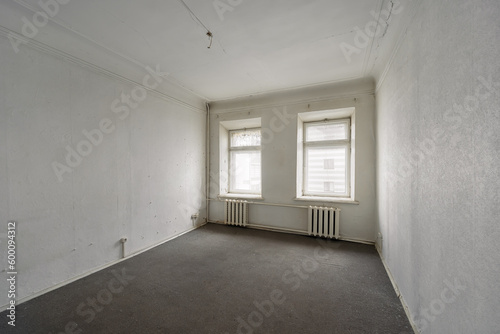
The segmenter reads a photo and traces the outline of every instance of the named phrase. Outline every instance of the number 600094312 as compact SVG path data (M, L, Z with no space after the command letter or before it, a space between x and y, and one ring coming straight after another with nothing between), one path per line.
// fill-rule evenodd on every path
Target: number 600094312
M7 235L8 241L8 262L11 266L15 265L15 251L16 247L15 242L16 231L15 230L16 226L16 222L8 222L8 237Z

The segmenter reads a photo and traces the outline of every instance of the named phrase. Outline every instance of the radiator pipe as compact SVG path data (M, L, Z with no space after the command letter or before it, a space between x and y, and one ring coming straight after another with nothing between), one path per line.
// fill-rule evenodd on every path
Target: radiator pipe
M125 258L125 243L127 240L127 238L125 237L123 238L121 238L120 241L122 245L122 258Z
M206 129L206 181L205 179L206 186L205 190L206 196L206 218L205 220L207 224L209 220L209 205L210 183L210 104L206 103L207 116Z
M246 203L250 204L268 206L286 207L297 208L303 208L307 209L311 206L319 206L317 205L312 205L308 206L300 205L292 205L286 204L258 202L246 201ZM222 199L210 199L209 197L208 201L218 201L223 202L226 200ZM334 208L337 209L340 211L342 210L339 208ZM327 206L329 205L325 205L323 206Z

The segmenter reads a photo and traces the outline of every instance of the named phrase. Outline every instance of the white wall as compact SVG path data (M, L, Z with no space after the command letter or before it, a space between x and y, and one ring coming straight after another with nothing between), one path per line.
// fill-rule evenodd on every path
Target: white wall
M293 205L330 205L341 208L341 220L340 233L342 237L364 241L374 241L376 233L375 200L375 146L374 123L375 112L374 87L372 80L361 80L340 84L307 88L293 91L212 103L210 125L210 183L211 187L210 196L214 200L210 202L210 221L224 221L223 203L216 200L219 187L219 121L225 121L261 117L262 128L274 134L264 136L269 141L264 146L262 153L262 193L264 200L259 202ZM297 114L302 112L342 108L356 107L356 198L360 205L331 203L309 202L293 200L296 196L297 128ZM250 205L249 214L249 223L277 228L307 231L307 209L301 208L277 207ZM279 115L292 115L287 118Z
M192 228L191 213L201 212L197 224L201 223L205 214L203 192L205 181L205 141L206 115L201 101L194 97L187 103L196 104L191 108L184 104L171 102L160 94L149 92L146 99L127 115L112 112L111 103L123 93L130 94L135 86L106 76L25 46L15 55L8 39L0 36L0 146L0 240L1 268L6 269L6 224L8 220L17 220L17 241L18 299L24 299L104 265L112 263L121 258L120 237L129 237L125 248L128 254L139 251ZM101 121L107 117L113 130L103 136L102 142L92 146L92 151L69 173L64 173L59 181L52 167L54 161L64 164L68 145L74 149L86 139L81 131L98 129ZM0 284L0 305L7 304L7 284ZM0 278L4 282L6 274L4 269Z
M500 4L497 0L459 1L436 1L424 0L409 27L385 79L377 92L377 169L379 229L383 235L383 255L418 327L425 333L499 333L500 290L498 284L500 273L500 196L500 111L500 65L499 61L500 49Z

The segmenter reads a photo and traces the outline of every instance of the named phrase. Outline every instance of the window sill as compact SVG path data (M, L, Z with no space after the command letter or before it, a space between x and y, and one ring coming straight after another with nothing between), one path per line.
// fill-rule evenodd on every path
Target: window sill
M226 194L221 194L218 196L219 198L232 199L257 199L261 200L265 199L261 196L263 195L253 194L242 194L232 193L228 193Z
M294 199L294 200L299 201L320 202L325 202L343 204L350 204L359 205L359 201L354 200L349 198L339 198L329 197L309 196L302 196Z

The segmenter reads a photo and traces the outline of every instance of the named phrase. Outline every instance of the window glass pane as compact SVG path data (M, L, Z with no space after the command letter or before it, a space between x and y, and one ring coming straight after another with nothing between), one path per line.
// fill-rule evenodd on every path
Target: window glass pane
M230 182L230 192L240 191L259 194L261 191L261 156L260 151L232 151L230 158L230 173L231 177Z
M312 123L306 124L306 141L316 141L339 140L348 140L348 122L340 122L330 123L326 122L324 123Z
M343 194L347 193L346 175L347 167L346 169L347 147L306 147L305 193L318 195L325 194Z
M230 131L230 141L231 147L259 146L261 145L261 129L251 129L247 130Z

